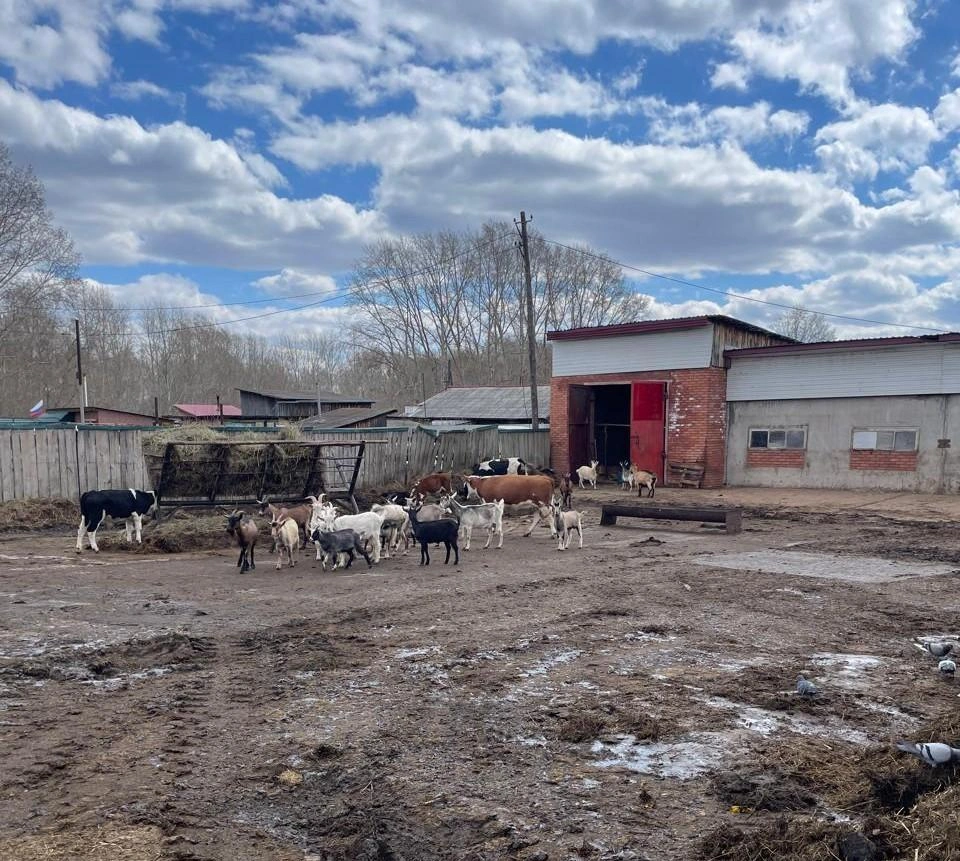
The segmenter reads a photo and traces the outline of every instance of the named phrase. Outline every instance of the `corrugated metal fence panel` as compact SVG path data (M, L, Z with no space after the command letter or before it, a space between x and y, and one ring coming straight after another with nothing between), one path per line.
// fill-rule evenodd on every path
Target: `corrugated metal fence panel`
M400 429L351 429L322 431L305 435L309 441L358 442L364 440L374 443L367 446L357 488L381 488L394 484L409 488L417 478L429 473L441 471L467 471L475 464L485 459L497 457L500 451L505 456L519 456L529 462L539 465L549 463L549 431L500 432L494 427L432 433L416 427Z
M553 342L553 376L573 376L706 367L710 367L713 341L713 326L705 326L695 329L651 334L585 338L581 340L561 340Z
M520 430L518 431L499 431L499 457L517 457L534 466L549 466L549 430L535 431Z
M141 432L100 429L83 429L79 431L72 428L40 428L28 430L0 430L0 501L44 497L62 497L77 499L79 494L91 489L149 488L150 484L143 455Z
M960 393L960 347L949 344L926 344L875 350L797 353L785 355L733 358L727 381L727 401L780 400L819 398Z

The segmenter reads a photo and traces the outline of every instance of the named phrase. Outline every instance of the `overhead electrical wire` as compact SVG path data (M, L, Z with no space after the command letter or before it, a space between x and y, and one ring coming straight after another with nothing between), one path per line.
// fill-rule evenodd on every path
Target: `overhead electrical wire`
M689 287L729 297L789 310L797 310L802 312L840 320L937 332L942 332L946 330L932 327L882 321L809 309L798 306L785 304L753 297L703 285L683 279L654 272L620 262L607 255L596 253L542 237L544 242L587 256L612 263L624 269L635 271L650 277L668 281Z

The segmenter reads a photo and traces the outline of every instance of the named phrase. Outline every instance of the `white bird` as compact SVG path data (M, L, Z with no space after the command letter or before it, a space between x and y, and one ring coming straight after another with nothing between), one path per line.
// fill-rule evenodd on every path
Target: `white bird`
M803 675L799 675L797 682L797 692L802 697L809 698L815 696L819 691L816 685L809 681Z
M948 675L954 675L956 671L956 663L952 660L946 659L940 661L938 664L938 670L941 674Z
M960 761L960 749L954 748L947 744L938 742L919 744L903 741L896 743L897 749L918 757L933 767Z
M950 642L937 641L935 642L919 642L913 643L917 648L937 658L943 658L953 650L954 644Z

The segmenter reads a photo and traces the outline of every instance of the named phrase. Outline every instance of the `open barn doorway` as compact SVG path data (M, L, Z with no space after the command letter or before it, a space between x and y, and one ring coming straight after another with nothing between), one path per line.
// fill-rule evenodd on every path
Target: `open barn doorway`
M631 391L630 384L590 385L593 396L593 421L594 458L600 462L599 472L609 478L618 479L620 474L620 462L630 460L630 429Z

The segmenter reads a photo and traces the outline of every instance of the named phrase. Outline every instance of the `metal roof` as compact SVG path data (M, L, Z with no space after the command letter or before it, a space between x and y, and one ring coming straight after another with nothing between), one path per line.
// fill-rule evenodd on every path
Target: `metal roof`
M914 336L899 336L802 343L794 343L752 348L730 349L724 351L724 356L729 359L748 357L831 351L848 351L941 343L951 343L960 342L960 333L947 332L943 333Z
M375 400L365 397L344 395L332 392L317 391L259 390L247 388L237 387L238 392L257 395L279 401L308 402L341 403L364 403L372 405Z
M305 430L329 429L344 428L365 421L382 416L390 415L398 411L393 406L375 405L369 408L355 407L338 408L304 420L300 423L300 427Z
M724 315L705 315L692 317L639 321L548 332L547 340L578 340L587 338L637 334L642 334L698 328L717 323L755 333L774 337L790 343L793 339L752 324Z
M458 419L468 421L502 421L531 420L530 387L513 386L509 387L480 386L476 387L451 387L433 396L406 413L409 417L433 419ZM538 386L539 419L548 420L550 411L550 386Z
M196 418L219 418L220 414L217 404L195 404L187 403L185 404L174 404L174 408L187 415ZM222 404L222 416L239 417L242 415L240 407L232 405Z

